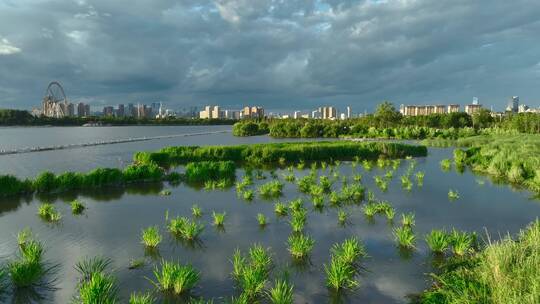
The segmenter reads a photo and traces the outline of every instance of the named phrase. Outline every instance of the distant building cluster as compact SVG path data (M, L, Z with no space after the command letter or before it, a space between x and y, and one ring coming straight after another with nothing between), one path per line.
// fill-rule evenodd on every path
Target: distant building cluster
M288 114L274 114L270 115L271 117L285 119L293 118L296 119L304 118L325 119L332 120L353 118L353 114L350 106L346 107L345 111L341 112L334 106L323 106L311 111L302 112L304 111L293 111L292 115Z
M199 112L199 118L204 119L233 119L256 118L265 118L265 113L263 108L258 106L247 106L240 110L221 109L221 107L212 105L206 105L203 110Z

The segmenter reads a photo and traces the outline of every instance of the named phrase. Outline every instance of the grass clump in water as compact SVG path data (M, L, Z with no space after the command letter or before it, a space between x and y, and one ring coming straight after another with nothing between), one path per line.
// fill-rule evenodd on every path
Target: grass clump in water
M159 291L175 295L180 295L188 293L197 285L200 279L200 273L189 264L185 265L180 264L163 260L161 263L161 268L155 267L154 271L155 281L151 281Z
M24 242L19 245L19 258L8 263L6 270L1 271L6 271L10 278L12 283L15 288L25 288L40 285L45 275L49 272L43 260L44 249L42 244L38 241L34 239L31 233L25 240Z
M449 236L449 242L451 246L453 253L458 256L463 256L467 254L472 252L476 238L475 234L471 234L466 232L462 232L455 229L453 229Z
M86 208L84 204L77 200L75 200L70 203L71 206L72 212L72 213L76 215L81 214L85 209Z
M262 197L270 198L274 197L278 197L282 195L283 183L277 180L274 180L262 185L257 189Z
M344 225L347 222L348 216L347 212L343 210L339 210L338 213L338 222L340 225Z
M443 171L449 171L451 168L451 160L449 159L443 159L442 161L441 159L440 166Z
M198 223L194 220L192 220L186 217L176 217L169 222L168 227L169 231L176 236L181 238L187 241L192 241L198 238L204 229L204 225Z
M281 279L276 279L273 286L267 294L268 298L272 304L293 304L294 300L294 293L293 295L294 286L289 282L287 278Z
M278 202L274 204L274 212L279 216L286 216L288 213L288 208L285 204L281 202Z
M202 215L202 210L199 206L195 204L195 205L191 206L193 207L191 208L193 217L200 218Z
M422 185L423 187L423 185L425 174L423 171L418 171L415 175L417 183L417 185L421 187Z
M450 245L450 239L446 231L443 230L433 229L430 233L426 235L425 239L428 246L433 253L438 254L442 254L447 250L449 245Z
M327 286L332 289L338 291L346 289L351 289L357 287L359 283L355 280L358 273L358 262L361 257L365 257L366 253L363 245L355 238L350 238L339 244L334 244L331 250L331 260L329 264L325 264L324 267L327 278Z
M118 289L115 278L106 272L106 269L111 265L111 260L103 257L95 257L93 258L87 258L77 263L75 267L80 276L78 284L79 293L76 299L76 303L97 303L110 304L118 302Z
M402 214L401 223L404 227L407 227L412 228L415 224L415 214L411 212L410 213Z
M268 223L267 219L265 215L261 213L258 213L257 216L257 220L259 224L259 226L263 227L267 225Z
M396 241L401 248L409 249L413 249L415 246L416 238L410 226L400 226L402 227L398 227L393 230L393 234Z
M448 196L449 200L453 201L459 199L460 196L458 191L456 190L454 190L450 189L448 193Z
M248 201L252 201L254 197L254 193L253 190L247 190L243 192L243 196L242 194L244 200Z
M142 230L141 235L141 243L145 245L146 247L151 248L157 248L157 246L161 243L162 239L162 237L157 226L152 226Z
M312 250L315 243L315 241L312 237L302 234L291 234L288 239L288 249L291 255L296 259L303 259L308 257Z
M155 303L155 298L149 293L133 293L130 295L129 304L151 304Z
M240 303L254 303L262 295L270 273L273 264L272 259L267 249L264 248L260 245L256 244L250 248L248 256L243 256L238 248L233 255L233 271L232 275L236 283L237 287L242 292L241 297L245 302Z
M61 219L61 215L52 204L48 203L44 203L39 206L38 211L38 215L43 219L46 221L51 222L57 222Z
M226 216L226 212L220 213L213 212L213 222L214 226L221 227L223 227Z

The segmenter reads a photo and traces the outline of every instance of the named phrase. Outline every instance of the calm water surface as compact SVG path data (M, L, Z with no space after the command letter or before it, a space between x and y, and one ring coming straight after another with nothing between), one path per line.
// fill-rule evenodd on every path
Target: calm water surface
M221 297L229 298L236 294L230 274L233 268L230 262L235 247L245 251L255 242L270 248L275 261L274 276L287 269L295 286L295 303L330 303L336 300L326 288L323 264L329 262L331 245L351 236L357 236L365 243L369 256L362 265L366 268L359 279L360 288L341 299L344 303L406 303L408 295L419 292L428 286L429 280L425 274L432 271L433 258L429 253L422 237L433 228L453 228L477 232L483 237L488 230L493 240L509 233L515 233L540 215L540 203L529 198L531 193L512 189L508 186L494 184L485 178L470 173L442 172L439 166L440 159L451 157L452 149L429 149L429 157L417 159L416 171L426 172L423 187L414 186L410 193L402 189L399 178L407 169L409 161L404 161L395 173L386 193L380 193L373 180L373 175L382 175L387 169L375 168L369 172L345 162L339 167L340 173L352 182L352 174L362 173L364 185L375 193L377 198L387 200L397 209L396 219L404 212L414 212L416 216L415 232L419 240L416 251L406 254L397 249L391 234L392 225L380 216L369 222L363 215L361 206L345 207L350 215L348 225L340 226L337 221L337 208L327 208L322 212L312 210L310 199L299 193L295 184L285 182L283 201L304 197L305 205L309 210L306 232L317 240L309 264L299 265L293 264L287 251L286 240L291 231L286 219L276 217L273 212L273 200L256 199L248 203L238 198L235 189L208 191L183 185L141 185L128 188L109 188L79 193L70 193L54 196L11 198L0 201L0 257L5 261L14 256L17 247L16 232L30 226L47 247L46 260L53 264L59 264L55 291L42 291L43 303L68 303L75 294L77 274L72 266L83 257L101 255L111 258L124 302L132 291L152 290L152 285L145 277L152 278L153 266L163 258L192 264L201 271L201 281L194 293L220 302ZM245 138L234 138L229 134L219 134L174 140L104 146L94 148L30 154L0 157L0 169L20 175L33 175L36 171L29 162L40 165L39 171L46 169L57 171L67 170L80 159L79 170L113 164L117 156L128 162L133 151L157 149L165 145L234 143L243 142L268 141L267 137ZM165 214L191 216L191 207L195 202L205 211L202 220L206 226L199 245L191 246L175 240L165 229ZM140 230L151 225L159 225L164 238L157 255L146 252L140 242ZM36 213L39 202L52 201L64 216L57 226L40 221ZM224 231L217 230L210 224L212 211L227 213ZM85 202L88 208L82 216L71 215L69 202L76 198ZM147 265L139 270L127 270L130 259L146 257ZM131 127L124 129L109 128L119 137L133 129L159 133L159 130L148 130L144 127ZM169 127L180 133L193 130L217 129L225 127ZM256 218L257 213L265 213L270 223L264 230L259 227ZM450 188L459 190L460 200L450 202L446 196ZM8 295L2 299L8 304L29 295L20 293L14 296ZM171 189L172 195L163 197L157 194L163 189ZM255 181L253 188L272 179L266 171L267 180ZM70 133L63 128L44 128L47 135L54 129ZM309 173L308 169L294 172L299 177ZM286 170L277 170L278 177L282 180ZM327 170L319 169L319 175L331 175ZM243 170L237 170L238 179L243 175ZM341 185L337 182L334 186L338 190Z

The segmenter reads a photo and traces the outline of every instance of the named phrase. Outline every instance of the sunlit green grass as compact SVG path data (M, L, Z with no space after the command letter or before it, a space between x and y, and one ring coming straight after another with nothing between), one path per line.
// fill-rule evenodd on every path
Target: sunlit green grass
M393 233L395 239L398 245L403 248L411 249L415 247L416 238L410 226L400 226L402 227L398 227L394 228Z
M299 259L303 259L307 257L311 252L316 241L312 237L302 234L291 234L288 239L288 249L290 253L294 258Z
M157 226L152 226L146 228L142 230L141 235L141 243L145 245L146 247L151 248L157 248L157 246L161 243L162 239L162 237Z
M431 251L437 254L441 254L445 252L448 248L450 244L450 239L446 232L443 230L433 229L430 233L426 235L425 239L427 244Z
M156 266L154 272L155 281L151 281L159 291L176 295L179 295L187 293L197 285L200 279L200 275L198 271L189 264L185 265L173 262L162 260L160 267Z
M48 203L42 203L38 208L38 215L43 219L46 221L51 222L57 222L61 219L61 215L52 204Z
M198 238L204 229L204 225L198 223L194 220L192 220L186 217L177 217L169 221L168 227L169 231L176 236L188 241L192 241Z
M222 227L224 224L226 216L226 213L224 212L220 213L214 212L212 213L213 219L213 225L218 227Z
M75 200L70 203L73 215L74 214L81 214L85 209L86 208L84 204L77 200Z

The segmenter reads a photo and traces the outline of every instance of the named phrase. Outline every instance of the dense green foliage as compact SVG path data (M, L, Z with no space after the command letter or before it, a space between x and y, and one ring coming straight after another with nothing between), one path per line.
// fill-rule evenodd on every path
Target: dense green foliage
M237 120L226 119L170 118L157 119L145 118L140 119L133 117L92 116L88 117L76 117L54 118L41 116L39 117L32 116L28 111L7 109L0 109L0 125L6 126L21 125L29 125L36 126L43 125L66 126L81 126L87 123L100 123L104 125L190 125L229 125L234 124Z
M185 168L185 177L188 182L197 183L203 182L209 180L221 180L225 179L230 180L235 178L235 164L231 161L203 161L199 162L188 163Z
M535 192L540 192L540 135L497 135L493 134L461 139L453 142L458 146L470 147L465 150L457 149L454 153L454 160L458 168L468 165L475 171L482 172L503 180L508 181L516 185L521 185Z
M243 120L245 121L240 121L234 124L233 127L232 132L234 136L254 136L259 135L268 134L269 130L268 123L264 122L259 123L255 121L249 120Z
M191 162L204 161L230 161L254 164L267 164L284 162L315 161L342 160L351 160L355 158L366 159L376 159L381 157L390 158L402 158L408 156L427 156L427 148L423 146L416 146L397 143L383 143L377 142L361 143L346 141L336 141L333 142L274 143L246 145L222 146L188 146L168 147L156 152L137 152L134 157L135 162L144 164L154 162L163 167Z
M343 120L297 119L271 119L257 122L253 121L238 121L233 128L233 135L241 136L259 135L269 133L271 137L286 138L314 138L319 137L328 138L346 136L369 138L425 139L430 138L459 138L474 135L481 129L494 127L505 130L526 133L540 133L540 115L531 113L509 114L495 119L488 110L484 109L472 115L462 112L443 114L434 114L422 116L402 116L391 103L385 102L379 105L375 113L358 118Z
M471 256L459 257L454 258L443 264L439 274L433 276L436 281L433 288L424 292L419 298L418 303L429 304L485 303L504 304L529 304L538 303L540 296L540 248L540 221L536 220L528 229L520 233L516 241L508 237L498 242L488 244L485 249Z

